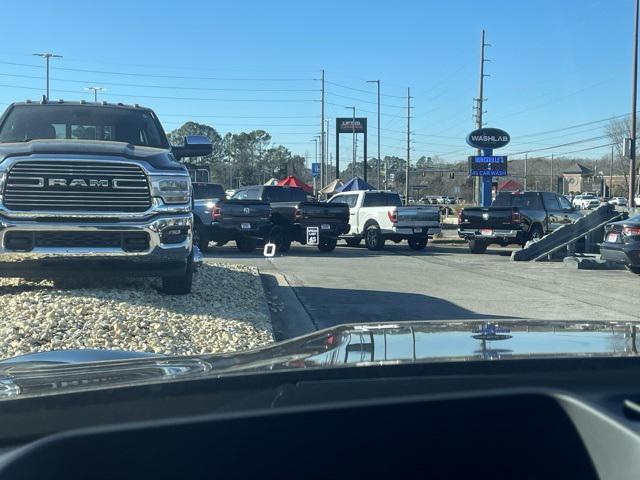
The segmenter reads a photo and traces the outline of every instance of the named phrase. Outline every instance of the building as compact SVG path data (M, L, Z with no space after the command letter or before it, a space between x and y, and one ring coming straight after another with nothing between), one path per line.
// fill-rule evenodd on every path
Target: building
M604 196L627 196L628 188L627 178L623 175L615 175L611 176L605 175L595 175L593 170L577 162L562 173L563 191L564 194L571 194L585 192L596 192Z

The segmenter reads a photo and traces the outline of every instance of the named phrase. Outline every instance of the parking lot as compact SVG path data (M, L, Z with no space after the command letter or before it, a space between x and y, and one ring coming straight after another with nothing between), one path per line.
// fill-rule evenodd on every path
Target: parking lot
M412 320L506 318L592 320L638 320L640 299L633 293L639 278L623 270L577 270L569 268L560 262L511 262L509 248L490 248L484 255L472 255L464 244L430 244L424 252L413 252L403 243L387 245L383 251L373 252L364 248L340 246L332 253L322 254L315 248L296 245L285 255L265 259L258 250L253 254L241 254L232 244L214 249L207 256L207 261L249 264L259 268L272 308L272 317L276 338L282 339L312 330L350 322L396 322Z

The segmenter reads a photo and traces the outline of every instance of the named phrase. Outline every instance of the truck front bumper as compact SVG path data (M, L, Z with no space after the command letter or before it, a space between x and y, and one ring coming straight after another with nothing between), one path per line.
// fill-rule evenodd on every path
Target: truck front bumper
M70 274L103 275L112 274L130 276L167 276L184 274L192 247L192 230L193 218L190 213L171 216L161 216L141 222L119 222L107 223L86 221L80 224L49 219L27 220L14 220L0 217L0 277L49 278Z
M492 229L488 231L484 231L471 229L459 229L458 231L459 237L469 240L475 239L480 240L490 240L498 242L501 241L508 241L511 243L524 243L526 236L526 232L519 230L496 230Z

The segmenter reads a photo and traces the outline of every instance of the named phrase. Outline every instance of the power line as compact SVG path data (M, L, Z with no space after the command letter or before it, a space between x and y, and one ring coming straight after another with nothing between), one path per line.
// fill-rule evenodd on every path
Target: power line
M377 101L371 101L365 100L355 97L347 96L339 94L337 94L334 92L327 91L326 93L332 95L336 97L353 100L363 103L377 105ZM397 108L401 109L406 108L401 106L389 104L382 104L381 102L381 106L392 108Z
M326 80L326 83L337 87L346 89L363 93L371 94L372 92L368 90L356 88L344 85ZM396 98L400 98L400 99L404 98L403 96L388 94L381 93L382 98L383 97Z
M511 155L509 156L516 155L527 154L540 151L552 150L563 147L568 146L600 140L608 138L608 135L603 135L599 136L586 139L579 140L558 145L551 146L542 148L527 150L519 152L510 152L504 155Z

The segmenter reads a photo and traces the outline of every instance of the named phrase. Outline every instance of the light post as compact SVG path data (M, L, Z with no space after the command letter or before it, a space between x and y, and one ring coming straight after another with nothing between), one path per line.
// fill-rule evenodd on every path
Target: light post
M356 154L355 131L355 109L356 111L355 106L350 107L344 107L352 110L352 177L356 177Z
M94 102L98 103L97 102L98 100L97 97L98 91L102 92L107 90L105 88L101 87L93 86L89 86L91 87L86 87L85 90L89 91L93 91L94 95Z
M53 53L46 52L44 53L35 53L32 55L41 57L45 59L46 63L46 100L49 100L49 78L50 62L50 58L62 58L62 55L53 54Z

